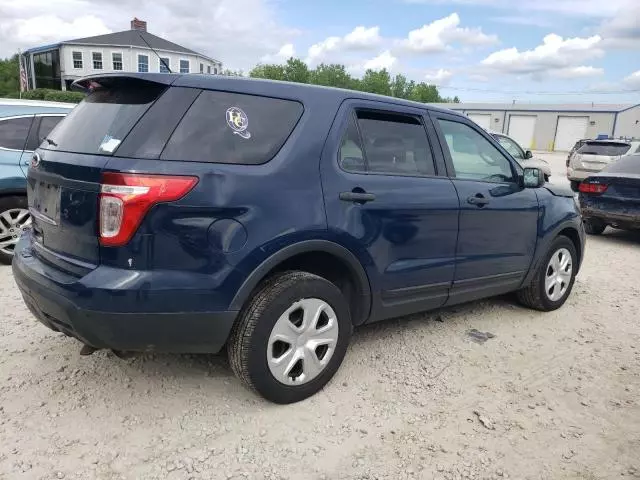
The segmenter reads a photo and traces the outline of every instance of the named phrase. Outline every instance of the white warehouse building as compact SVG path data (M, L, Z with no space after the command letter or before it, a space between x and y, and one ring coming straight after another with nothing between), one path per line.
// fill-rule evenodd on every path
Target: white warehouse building
M32 48L22 53L26 69L28 89L45 88L67 90L76 79L92 74L126 72L168 72L167 68L174 73L188 73L217 74L222 73L222 63L216 60L147 32L147 23L136 18L131 21L131 30L66 41L55 44Z
M512 137L525 148L533 150L564 151L570 150L577 140L603 138L640 138L640 104L521 104L463 103L453 104L434 104L434 105L462 112L481 126L490 130L507 134Z

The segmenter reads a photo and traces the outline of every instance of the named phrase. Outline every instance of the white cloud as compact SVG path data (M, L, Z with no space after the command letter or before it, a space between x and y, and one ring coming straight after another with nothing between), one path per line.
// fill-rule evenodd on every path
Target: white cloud
M498 42L497 36L484 34L480 28L463 28L459 27L461 21L458 13L452 13L451 15L434 21L430 24L426 24L420 28L409 32L408 37L400 42L400 47L406 50L421 53L435 53L444 51L448 49L452 43L475 46L488 45L494 44Z
M101 0L5 0L0 0L0 58L14 54L19 49L26 49L60 41L111 32L130 29L129 21L135 16L148 22L148 30L154 34L222 61L226 67L248 69L255 65L261 57L278 49L298 34L296 30L283 26L277 19L278 15L273 2L269 0L245 0L240 9L236 0L195 0L188 2L181 0L112 0L107 4Z
M389 70L393 68L397 61L397 58L393 56L389 50L386 50L379 55L365 62L363 66L364 70L370 69L375 70L379 70L384 69Z
M453 75L451 71L444 69L439 69L436 71L432 71L428 72L424 77L426 83L435 85L440 86L448 85Z
M607 48L617 48L640 49L640 2L622 10L613 18L604 22L602 26L601 32L604 39L604 46Z
M480 63L485 67L512 74L530 74L541 75L556 70L565 70L570 67L577 67L585 60L601 57L604 53L600 47L602 39L597 35L586 38L569 38L565 39L555 34L549 34L543 38L543 43L532 50L520 51L514 47L494 52ZM583 67L582 73L589 72L588 67Z
M623 82L625 86L635 89L640 89L640 70L637 71L624 78Z
M476 82L480 82L485 83L490 81L490 79L488 76L481 74L472 74L468 75L469 80Z
M328 54L337 52L359 50L365 50L375 48L380 44L382 40L379 34L379 26L367 28L363 26L357 26L355 29L343 37L333 36L329 37L324 40L313 45L309 48L306 63L313 65L323 60Z
M279 49L277 53L273 54L268 54L261 57L261 62L266 63L281 63L285 62L290 58L295 56L295 49L293 44L289 43L284 45Z
M551 74L556 77L569 79L572 78L585 78L590 77L599 76L604 74L604 69L591 66L578 66L574 67L569 67L556 70L552 71Z

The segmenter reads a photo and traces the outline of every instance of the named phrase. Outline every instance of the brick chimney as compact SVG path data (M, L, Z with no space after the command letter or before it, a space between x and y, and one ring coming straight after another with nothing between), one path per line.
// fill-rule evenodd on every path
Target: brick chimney
M146 32L147 30L147 22L145 21L139 20L138 18L134 18L131 22L130 24L131 26L131 30L137 30Z

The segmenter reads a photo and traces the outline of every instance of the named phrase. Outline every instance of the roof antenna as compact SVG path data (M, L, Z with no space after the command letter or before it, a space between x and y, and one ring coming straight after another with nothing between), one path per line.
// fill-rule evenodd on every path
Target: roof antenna
M139 36L148 47L159 59L162 64L169 72L169 73L173 73L170 68L167 64L162 57L160 57L158 53L154 50L146 40L140 32Z

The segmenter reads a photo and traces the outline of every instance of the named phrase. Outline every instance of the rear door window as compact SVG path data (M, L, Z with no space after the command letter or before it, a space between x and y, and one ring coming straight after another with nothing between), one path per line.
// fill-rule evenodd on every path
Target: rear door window
M27 117L23 117L7 119L0 119L0 148L23 151L24 149L31 125L34 116L29 116Z
M64 115L52 115L50 116L37 116L34 121L26 143L25 150L32 151L36 149L48 136L55 127L64 117Z
M116 85L105 88L99 87L85 98L47 138L41 148L77 153L92 154L112 155L138 120L142 117L149 107L162 93L166 86L148 82L130 82Z
M303 106L295 101L242 94L214 91L203 91L190 108L173 133L160 157L167 160L240 164L264 164L276 155L295 127L303 112Z
M631 146L630 144L617 142L588 142L578 149L578 153L584 155L618 156L624 155L630 150Z

